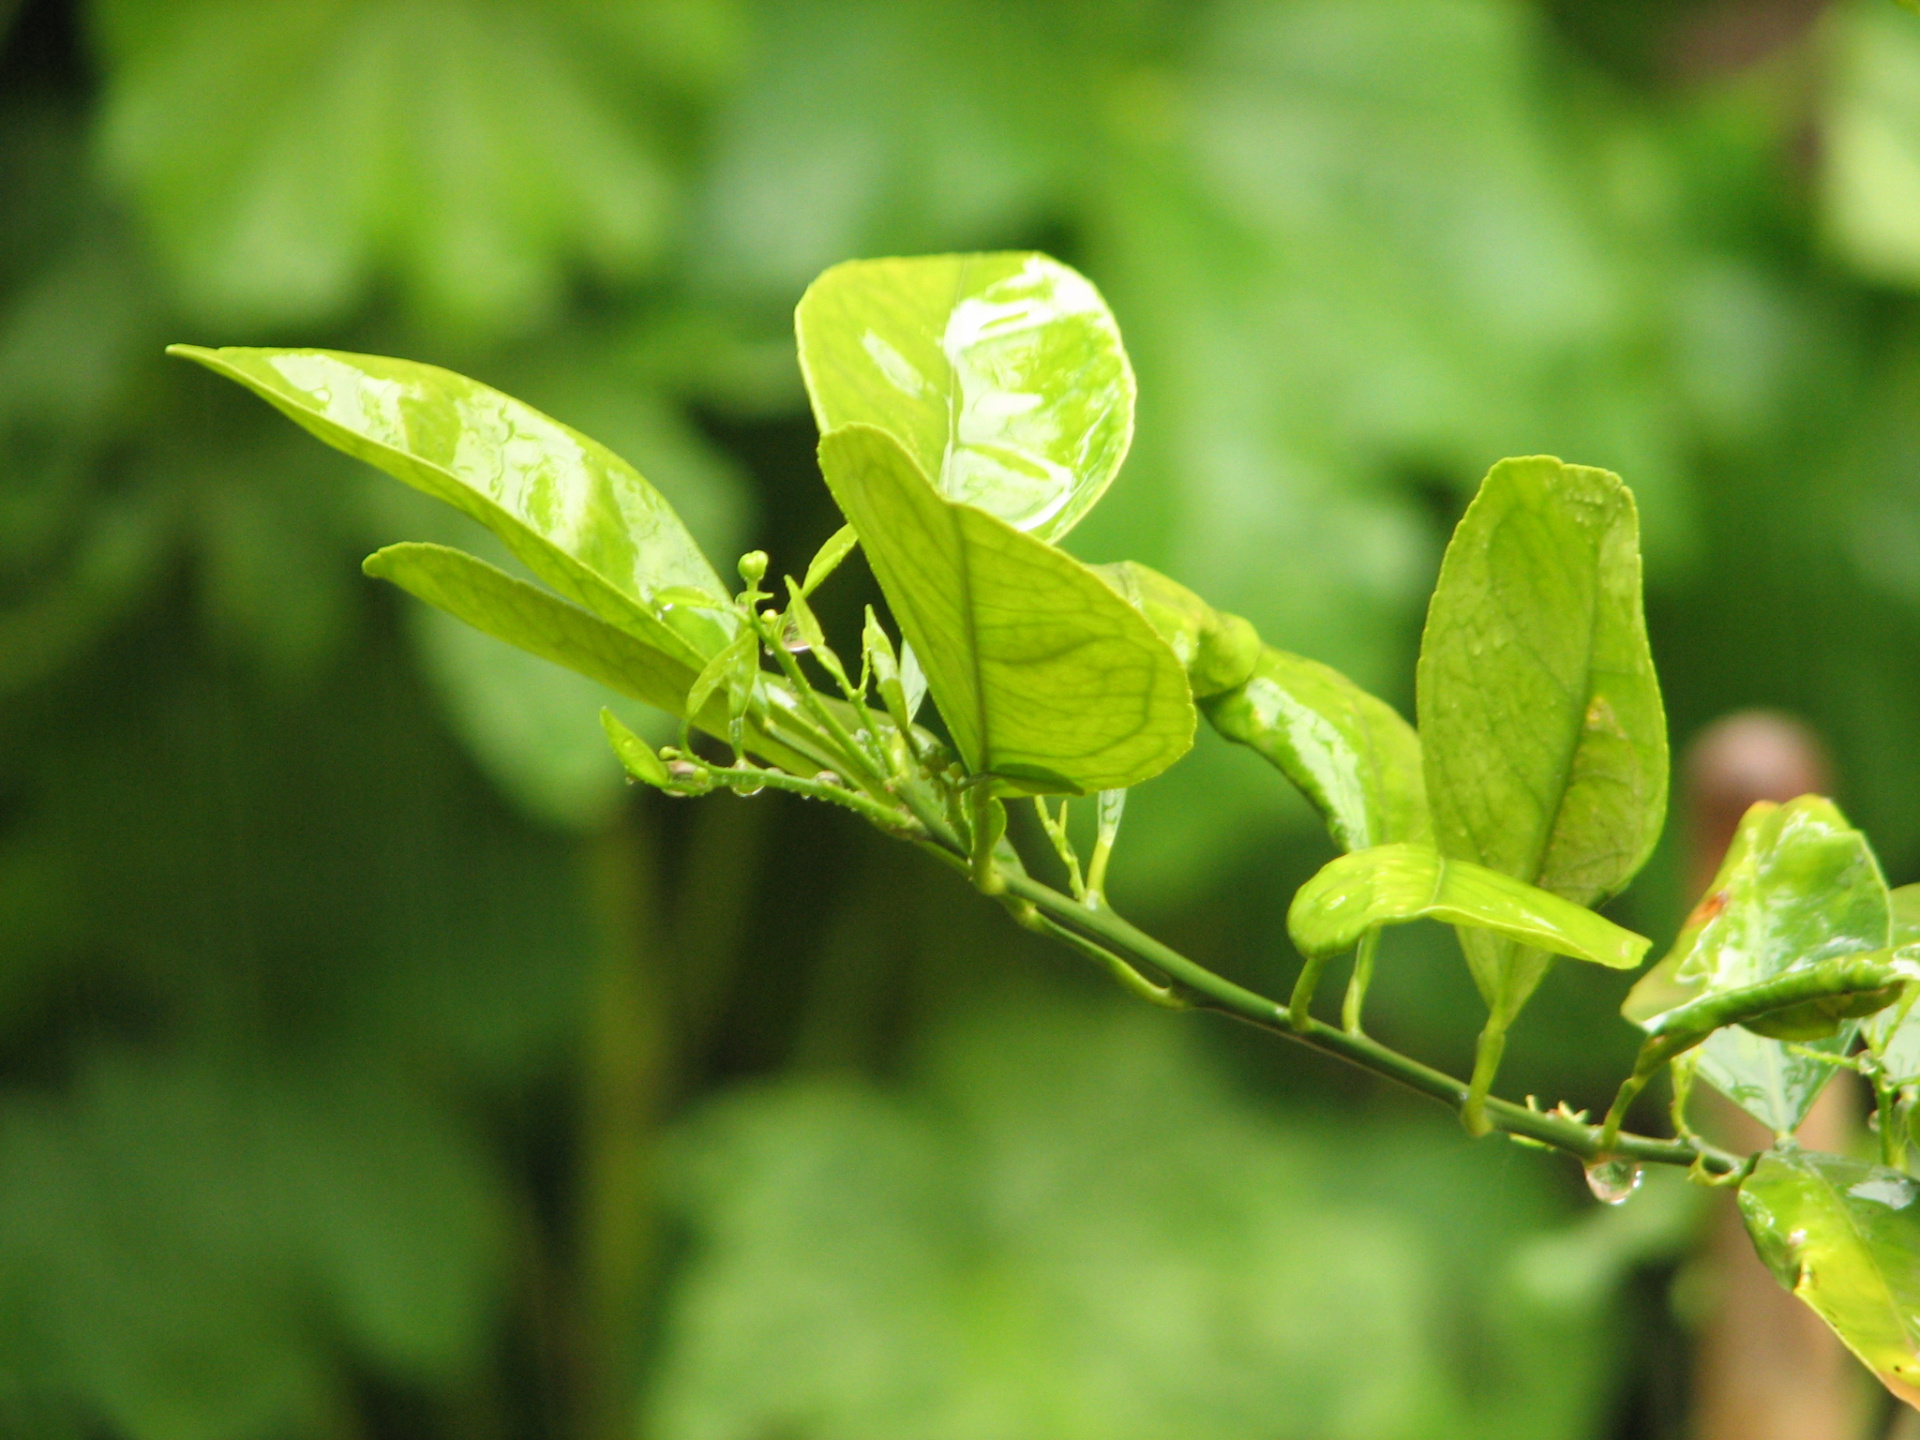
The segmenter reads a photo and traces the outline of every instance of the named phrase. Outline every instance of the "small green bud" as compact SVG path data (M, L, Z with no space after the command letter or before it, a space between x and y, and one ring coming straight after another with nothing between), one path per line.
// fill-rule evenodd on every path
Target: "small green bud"
M770 560L765 552L756 550L742 555L738 562L738 570L743 580L751 587L756 587L766 574Z

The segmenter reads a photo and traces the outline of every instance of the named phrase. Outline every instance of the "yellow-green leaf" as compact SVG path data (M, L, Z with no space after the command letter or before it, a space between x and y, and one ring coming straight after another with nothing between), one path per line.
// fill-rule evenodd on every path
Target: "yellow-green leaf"
M1164 770L1190 748L1196 719L1181 665L1147 622L1088 567L990 514L938 495L912 457L890 433L867 425L849 425L823 436L819 458L830 489L853 526L967 768L1029 793L1084 793L1132 786Z
M807 290L795 314L801 364L821 433L859 422L891 432L942 493L1049 541L1064 535L1102 495L1125 457L1132 436L1135 383L1114 319L1090 281L1044 254L1015 252L853 261L828 269Z
M1287 919L1294 945L1310 959L1332 957L1354 946L1365 933L1378 926L1432 919L1495 934L1534 947L1613 968L1633 968L1643 959L1650 942L1583 907L1484 867L1443 857L1429 844L1392 843L1354 852L1330 862L1296 894Z

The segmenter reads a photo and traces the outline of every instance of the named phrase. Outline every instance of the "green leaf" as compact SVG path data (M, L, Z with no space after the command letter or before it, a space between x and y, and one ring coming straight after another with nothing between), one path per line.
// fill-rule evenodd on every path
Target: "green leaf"
M1805 796L1783 805L1760 801L1744 817L1709 891L1682 929L1671 952L1634 989L1622 1010L1626 1017L1653 1030L1676 1007L1815 967L1822 962L1889 949L1893 935L1889 894L1866 838L1824 797ZM1779 1134L1798 1127L1834 1068L1749 1028L1719 1029L1700 1047L1698 1065L1708 1082ZM1816 1012L1775 1012L1764 1028L1772 1033L1805 1035L1820 1024ZM1842 1053L1856 1026L1845 1017L1818 1047Z
M1431 842L1432 836L1418 734L1392 707L1372 696L1326 665L1265 646L1251 676L1240 686L1202 701L1202 710L1220 735L1251 747L1287 775L1323 816L1335 841L1345 851L1356 851L1395 841Z
M168 352L189 359L250 389L323 441L460 510L492 530L538 578L571 601L665 653L698 665L732 637L716 612L697 614L686 606L656 614L652 601L661 589L678 588L721 599L729 594L669 505L631 466L595 442L496 390L446 370L403 360L316 350L208 349L174 345Z
M363 562L366 574L392 582L419 599L492 636L680 718L698 673L674 656L663 654L602 620L465 553L442 546L409 542L386 547ZM790 696L783 706L778 685L772 677L763 677L762 723L747 726L746 748L772 763L799 774L814 774L826 761L795 747L799 738L781 733L780 711L792 709ZM696 720L700 728L721 739L728 735L727 708L723 698L704 707Z
M1610 472L1536 457L1502 461L1491 470L1449 544L1426 623L1418 669L1418 722L1437 847L1448 857L1473 861L1586 906L1617 892L1644 862L1658 837L1665 811L1669 767L1664 716L1645 631L1636 514L1630 491ZM1488 931L1465 931L1460 940L1490 1014L1474 1079L1477 1095L1490 1083L1505 1029L1545 974L1548 956Z
M1192 591L1147 566L1128 561L1090 567L1142 613L1185 668L1192 694L1201 700L1241 686L1253 672L1260 656L1261 642L1252 625L1243 618L1214 609Z
M1179 662L1142 617L1085 565L985 512L941 497L897 440L871 425L849 425L823 436L819 459L830 489L853 526L905 637L914 649L959 753L971 773L996 776L1018 791L1081 793L1132 786L1164 770L1190 748L1196 719Z
M618 719L610 710L603 708L599 715L610 744L625 770L635 779L658 788L668 788L672 783L672 777L657 752L644 740Z
M1297 893L1288 913L1289 934L1309 960L1330 957L1353 947L1363 935L1377 926L1433 919L1496 934L1524 944L1616 969L1631 969L1642 961L1650 942L1583 907L1484 867L1443 857L1428 844L1392 843L1354 852L1331 861Z
M1897 1079L1920 1074L1920 1018L1914 1015L1916 997L1920 999L1920 986L1910 987L1902 1002L1881 1012L1862 1029L1868 1046L1882 1061L1891 1077ZM1896 888L1889 893L1893 944L1896 949L1920 945L1920 883Z
M981 509L1046 541L1065 535L1103 494L1127 453L1132 437L1135 384L1115 322L1097 291L1082 275L1040 254L1013 252L847 262L825 272L806 291L795 314L802 369L822 434L856 422L889 431L945 496Z
M1764 1154L1738 1191L1739 1208L1756 1249L1783 1286L1809 1306L1897 1398L1920 1408L1920 1203L1920 1182L1901 1172L1837 1156L1786 1148Z

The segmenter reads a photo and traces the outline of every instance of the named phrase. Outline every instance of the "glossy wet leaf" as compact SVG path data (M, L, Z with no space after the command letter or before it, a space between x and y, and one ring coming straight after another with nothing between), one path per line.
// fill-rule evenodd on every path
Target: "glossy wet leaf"
M1632 494L1611 472L1534 457L1502 461L1491 470L1449 544L1426 624L1418 670L1418 722L1436 844L1449 857L1473 861L1586 906L1617 892L1648 858L1664 819L1668 777L1665 723L1642 611L1637 519ZM1461 938L1476 981L1498 1027L1520 1009L1545 972L1546 956L1492 933L1467 931Z
M1432 837L1418 734L1391 706L1367 693L1328 665L1265 646L1250 677L1240 686L1202 701L1202 711L1220 734L1255 750L1285 773L1322 814L1336 843L1349 852L1397 841L1429 842Z
M1613 968L1626 969L1638 965L1651 943L1581 906L1481 866L1443 858L1431 845L1394 843L1355 852L1332 861L1298 891L1288 913L1288 930L1296 946L1309 958L1330 957L1353 947L1366 932L1378 926L1430 919L1497 934L1517 942Z
M436 545L406 542L378 551L363 563L366 574L392 582L409 593L481 631L677 717L682 715L698 672L675 656L664 654L593 615L463 552ZM802 774L812 774L822 764L766 730L779 728L778 714L767 716L767 726L748 726L747 748L770 762ZM709 703L697 718L700 728L721 739L728 733L725 695ZM779 689L770 676L763 684L770 699Z
M795 316L802 368L821 433L854 423L870 424L893 434L944 496L985 510L1021 530L1051 541L1065 534L1102 495L1124 459L1132 437L1135 382L1113 318L1093 285L1070 268L1037 253L1013 252L847 262L825 272L805 292Z
M658 591L675 587L718 598L729 594L665 499L630 465L594 441L491 388L444 369L403 360L316 350L208 349L177 345L169 350L249 388L321 440L470 515L495 533L534 574L561 595L660 650L698 664L732 637L718 619L658 615L652 603Z
M600 714L601 723L611 746L623 767L634 779L657 788L669 788L672 783L672 777L665 764L653 747L613 715L611 711L603 708Z
M1920 1182L1901 1172L1834 1155L1785 1148L1764 1155L1739 1190L1739 1208L1756 1249L1782 1285L1809 1306L1897 1398L1920 1408Z
M1635 988L1622 1010L1630 1020L1649 1026L1677 1006L1847 956L1888 950L1892 934L1888 891L1865 836L1850 826L1830 800L1805 795L1783 806L1761 801L1745 815L1718 873L1667 955ZM1697 1064L1706 1080L1776 1132L1790 1132L1801 1122L1834 1068L1742 1026L1717 1031L1700 1047ZM1857 1027L1845 1019L1820 1048L1843 1051ZM1792 1015L1775 1017L1775 1031L1794 1029Z
M957 749L970 772L997 776L1017 791L1081 793L1132 786L1164 770L1191 747L1195 718L1181 665L1144 619L1090 569L1043 542L974 507L942 498L890 433L855 424L829 432L821 441L820 459L829 487L853 526L906 640L911 644Z
M1920 986L1911 987L1900 1003L1881 1012L1862 1028L1869 1047L1881 1058L1891 1076L1897 1079L1920 1075L1920 1015L1915 1015L1916 999L1920 999ZM1920 884L1897 887L1889 892L1892 923L1892 942L1896 949L1920 945Z

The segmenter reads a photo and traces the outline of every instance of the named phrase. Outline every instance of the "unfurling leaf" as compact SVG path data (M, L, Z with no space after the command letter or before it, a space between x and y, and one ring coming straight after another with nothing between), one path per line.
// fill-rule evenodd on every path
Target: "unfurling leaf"
M1808 1305L1897 1398L1920 1409L1920 1182L1901 1172L1833 1155L1784 1148L1764 1154L1739 1189L1739 1208L1756 1249L1783 1286Z
M1783 805L1760 801L1747 812L1707 893L1682 929L1671 952L1634 988L1622 1012L1652 1030L1667 1012L1701 998L1739 990L1842 958L1890 949L1893 939L1889 894L1865 836L1850 826L1835 806L1820 796L1804 796ZM1834 1068L1770 1036L1814 1041L1815 1048L1844 1053L1856 1027L1853 1018L1811 1002L1801 1009L1776 1009L1757 1022L1718 1030L1699 1047L1698 1070L1712 1085L1778 1133L1798 1127Z
M973 774L994 776L1016 793L1081 793L1128 787L1159 773L1189 749L1196 719L1179 662L1142 617L1086 566L981 510L941 497L893 435L869 425L849 425L823 436L819 459L831 491L853 526L906 640L911 644L962 760Z
M436 367L391 358L314 350L208 349L174 345L168 353L188 358L250 389L323 441L460 510L492 530L533 574L564 597L653 647L697 667L732 638L738 627L725 612L683 606L664 616L652 603L661 590L680 589L723 600L729 593L667 502L634 468L596 442L484 384Z
M1502 461L1491 470L1450 543L1428 614L1418 669L1418 722L1436 845L1448 857L1473 861L1586 906L1616 893L1647 859L1664 819L1668 777L1665 721L1644 625L1636 511L1630 491L1612 473L1536 457ZM1481 1128L1480 1105L1498 1063L1506 1029L1544 975L1549 956L1503 935L1467 929L1460 939L1490 1014L1479 1051L1467 1124Z
M1915 1000L1920 997L1920 986L1910 986L1900 1003L1880 1012L1862 1028L1868 1048L1878 1057L1889 1077L1896 1079L1920 1075L1920 1015L1915 1015ZM1898 887L1889 892L1893 947L1900 949L1920 945L1920 884Z
M1103 494L1126 455L1132 436L1135 382L1113 318L1090 281L1044 255L1016 252L847 262L825 271L806 291L795 314L801 365L821 434L852 424L868 424L892 433L943 496L978 508L1049 542L1065 534Z
M1533 947L1621 970L1635 967L1651 943L1575 903L1470 862L1445 859L1430 845L1392 843L1348 854L1329 863L1297 893L1288 914L1288 929L1296 947L1311 960L1340 954L1377 926L1432 919L1496 934Z

